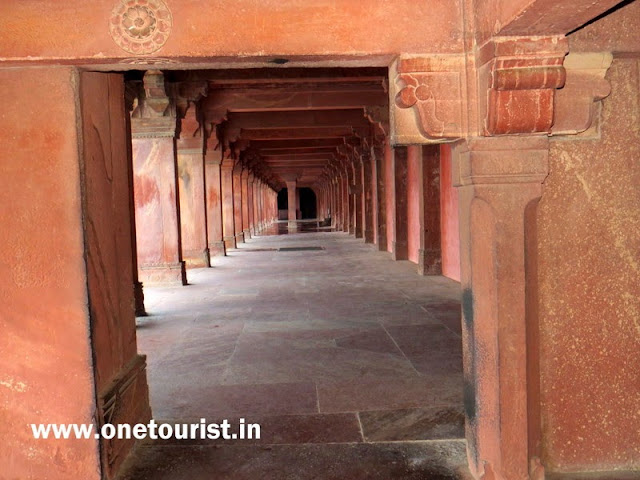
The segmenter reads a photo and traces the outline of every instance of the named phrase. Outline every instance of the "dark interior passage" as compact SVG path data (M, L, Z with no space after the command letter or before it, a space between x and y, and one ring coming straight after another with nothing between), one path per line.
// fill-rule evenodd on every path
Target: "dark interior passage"
M299 188L301 219L312 219L317 218L317 198L315 193L312 188L305 187Z

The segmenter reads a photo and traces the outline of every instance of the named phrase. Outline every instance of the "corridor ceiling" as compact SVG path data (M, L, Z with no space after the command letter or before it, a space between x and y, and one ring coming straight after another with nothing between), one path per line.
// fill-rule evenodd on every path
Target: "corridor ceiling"
M165 71L166 80L178 97L197 98L199 109L206 125L215 125L219 139L229 145L255 170L260 170L270 177L275 185L283 187L287 178L296 177L299 185L312 187L329 169L330 162L338 160L340 155L346 155L350 149L362 147L364 142L383 132L384 126L388 121L388 73L386 68L262 68L264 69Z

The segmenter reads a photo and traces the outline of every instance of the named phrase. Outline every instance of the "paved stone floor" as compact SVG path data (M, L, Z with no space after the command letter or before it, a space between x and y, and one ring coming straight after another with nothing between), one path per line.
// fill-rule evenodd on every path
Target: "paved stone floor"
M141 447L123 478L129 480L230 479L368 479L467 479L463 427L459 284L443 277L419 277L410 262L398 262L342 232L324 232L277 235L279 226L274 226L271 231L252 239L224 257L214 259L214 268L189 270L189 287L145 288L148 317L138 319L139 350L148 355L151 404L155 420L173 422L245 418L248 423L260 423L262 438L257 441L163 441Z

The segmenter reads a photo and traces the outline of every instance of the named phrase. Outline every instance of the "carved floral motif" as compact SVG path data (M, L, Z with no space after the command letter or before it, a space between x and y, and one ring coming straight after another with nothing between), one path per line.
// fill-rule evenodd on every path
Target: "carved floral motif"
M123 0L114 8L110 21L110 33L115 42L124 50L131 53L140 55L153 53L162 47L168 39L172 26L172 16L170 11L162 0Z

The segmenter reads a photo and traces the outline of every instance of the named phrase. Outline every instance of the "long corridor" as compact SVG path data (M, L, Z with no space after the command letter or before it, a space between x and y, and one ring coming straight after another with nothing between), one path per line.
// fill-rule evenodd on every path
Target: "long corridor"
M154 419L160 422L236 421L240 418L261 425L261 440L211 441L162 441L140 447L123 479L131 480L230 479L323 479L465 479L466 459L463 424L459 284L444 277L420 277L410 262L393 262L389 256L339 231L270 236L265 232L215 260L214 268L189 270L190 286L146 288L147 317L137 319L139 350L148 356L149 385Z

